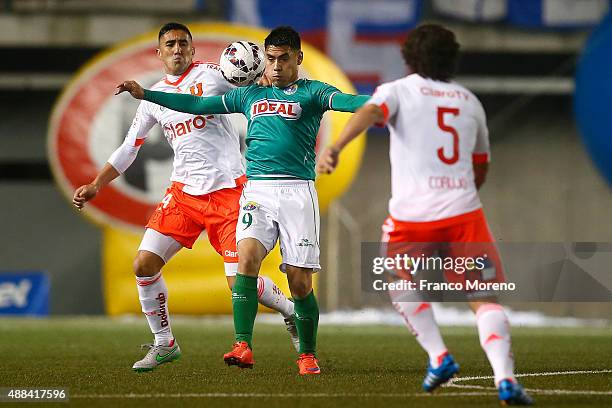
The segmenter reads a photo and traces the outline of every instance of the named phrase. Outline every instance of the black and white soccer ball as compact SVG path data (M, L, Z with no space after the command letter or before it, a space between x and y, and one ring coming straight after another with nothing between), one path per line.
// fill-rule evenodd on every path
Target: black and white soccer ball
M257 81L263 74L265 67L264 57L263 52L257 44L246 41L237 41L229 45L222 53L220 59L220 63L221 71L226 80L235 85L240 86L249 85Z

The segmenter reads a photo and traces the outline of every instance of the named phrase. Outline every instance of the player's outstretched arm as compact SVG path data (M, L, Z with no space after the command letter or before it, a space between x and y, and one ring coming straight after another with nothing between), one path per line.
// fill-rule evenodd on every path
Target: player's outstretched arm
M365 104L372 96L366 95L357 95L342 93L341 92L333 95L331 106L332 110L344 112L355 112Z
M81 186L75 190L73 197L73 205L80 210L84 206L86 202L94 198L100 190L102 188L120 175L120 173L110 164L107 162L103 168L97 176L91 183Z
M139 84L134 81L126 81L117 86L116 95L125 92L129 92L135 99L142 99L168 108L177 111L194 114L221 114L230 113L226 107L221 96L201 97L191 95L168 93L143 89Z
M329 174L333 172L337 166L339 161L339 154L346 145L364 131L374 124L379 123L384 121L384 115L382 110L379 106L372 104L367 104L355 112L345 126L336 142L331 146L325 149L318 160L317 167L317 172L321 174Z
M223 114L230 113L225 106L222 96L201 97L184 94L178 94L147 90L145 89L143 99L148 101L171 109L177 111L194 114Z

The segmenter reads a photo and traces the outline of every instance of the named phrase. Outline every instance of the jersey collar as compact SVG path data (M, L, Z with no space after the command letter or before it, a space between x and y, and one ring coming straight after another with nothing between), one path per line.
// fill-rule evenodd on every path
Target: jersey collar
M189 73L193 68L195 64L196 63L192 62L185 72L181 75L180 76L176 76L168 74L166 74L165 83L172 86L178 86L182 81Z
M272 85L272 87L276 89L283 90L283 91L291 87L297 83L301 78L297 77L299 78L284 87L279 87Z

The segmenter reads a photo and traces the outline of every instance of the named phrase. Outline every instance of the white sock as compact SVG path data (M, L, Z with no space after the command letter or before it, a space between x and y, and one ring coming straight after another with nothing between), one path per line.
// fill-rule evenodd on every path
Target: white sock
M155 337L155 345L169 346L174 338L170 326L169 313L167 305L168 291L163 277L161 271L152 277L136 277L139 298L142 307L142 311L145 315L151 330Z
M271 279L265 276L259 276L257 285L258 289L257 295L259 303L278 312L283 315L284 318L287 318L294 314L294 305L275 284Z
M514 375L514 365L513 356L511 350L511 344L509 324L508 320L501 305L490 303L482 306L476 311L477 323L480 341L481 345L485 352L494 372L495 384L498 385L503 379L509 379L516 382Z
M435 368L439 366L447 350L434 317L430 303L421 301L419 295L409 291L399 292L395 291L390 293L393 306L404 319L406 325L415 336L420 345L428 354L431 366Z

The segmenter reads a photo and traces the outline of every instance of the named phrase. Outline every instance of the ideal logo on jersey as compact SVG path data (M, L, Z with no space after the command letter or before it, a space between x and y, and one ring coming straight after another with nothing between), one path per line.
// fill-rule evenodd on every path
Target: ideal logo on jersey
M263 99L253 103L251 107L251 117L253 119L259 116L267 116L278 115L286 119L292 120L296 120L301 117L302 109L299 102L293 102L270 99Z

